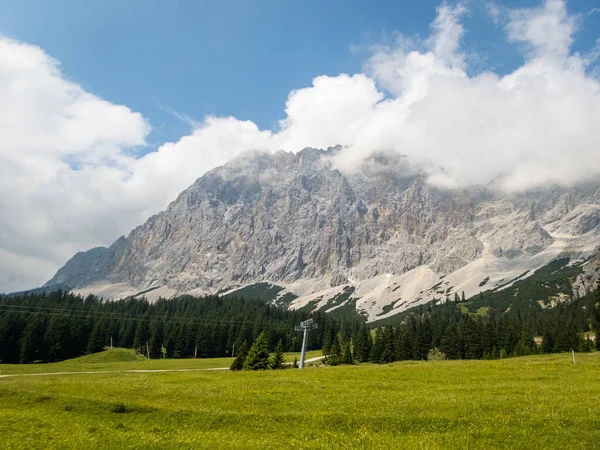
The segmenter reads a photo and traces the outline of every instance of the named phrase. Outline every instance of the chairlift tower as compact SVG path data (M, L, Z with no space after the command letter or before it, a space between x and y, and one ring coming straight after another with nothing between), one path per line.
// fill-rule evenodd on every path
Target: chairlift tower
M318 328L318 324L314 323L313 319L308 319L308 320L301 322L300 325L295 327L295 331L303 331L303 338L301 352L300 363L299 368L302 369L304 368L306 351L307 345L308 332Z

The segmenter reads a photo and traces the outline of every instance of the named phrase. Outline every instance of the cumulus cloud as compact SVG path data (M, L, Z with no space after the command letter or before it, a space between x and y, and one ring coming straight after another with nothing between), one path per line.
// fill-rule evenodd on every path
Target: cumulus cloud
M441 4L432 23L430 35L421 39L399 35L393 45L376 47L360 75L316 76L311 86L290 92L283 117L275 130L260 130L254 123L230 117L206 117L190 134L141 157L131 150L144 145L151 126L141 114L88 93L61 73L58 63L37 47L0 37L0 292L40 285L75 252L108 243L160 210L204 172L248 150L275 151L281 149L297 151L305 147L346 146L333 163L342 170L353 170L358 162L375 151L395 151L408 156L412 163L428 173L430 182L449 187L492 182L500 189L515 191L551 183L571 184L600 174L600 83L593 69L597 47L582 55L570 51L580 20L569 14L563 1L548 0L539 7L506 11L493 6L494 22L505 29L507 41L517 46L523 55L523 64L507 75L486 71L471 74L468 65L468 49L462 48L465 31L460 19L468 12L464 4Z

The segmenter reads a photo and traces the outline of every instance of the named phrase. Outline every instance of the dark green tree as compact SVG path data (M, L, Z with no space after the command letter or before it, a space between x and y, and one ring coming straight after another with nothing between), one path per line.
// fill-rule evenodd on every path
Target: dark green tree
M278 342L274 352L270 360L270 369L283 369L285 366L285 359L283 345L283 341L280 339Z
M245 360L243 370L264 370L269 368L269 352L267 339L265 333L261 332L249 350Z
M20 341L20 363L27 363L40 360L43 353L44 345L44 322L39 314L35 314L27 324L23 332L23 335Z
M462 357L465 359L479 359L482 357L481 344L481 337L478 323L469 315L463 316L459 325L459 334L462 344Z
M389 363L393 362L396 358L395 345L395 334L393 326L386 326L382 334L383 345L383 349L379 357L379 363Z
M370 332L365 324L363 324L356 335L354 341L353 356L356 361L360 362L364 362L368 361L372 343Z
M231 366L230 365L230 370L236 371L243 370L244 366L244 364L248 351L247 347L247 343L244 341L239 347L237 354Z
M331 347L329 356L326 359L326 363L329 365L336 365L341 364L342 356L342 348L340 339L337 335L333 340Z
M383 328L380 327L375 330L375 337L370 351L369 360L372 362L380 362L381 356L383 352L385 347L384 332Z
M102 320L96 320L92 329L88 343L87 348L87 353L95 353L103 350L106 344L106 323Z
M447 359L461 359L461 345L457 326L454 324L450 324L446 329L444 335L442 339L440 350L446 355Z
M341 361L342 364L352 364L354 363L352 353L350 342L346 342L342 356Z
M138 350L144 355L146 351L146 343L150 339L149 323L147 319L139 320L136 330L133 344L134 348Z

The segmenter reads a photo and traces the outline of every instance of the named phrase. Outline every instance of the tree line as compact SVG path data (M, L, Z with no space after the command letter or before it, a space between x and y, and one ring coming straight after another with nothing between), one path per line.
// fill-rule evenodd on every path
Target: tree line
M405 360L450 359L492 359L541 353L556 353L574 350L582 352L591 351L594 347L600 351L600 290L583 297L562 303L550 309L544 309L534 306L525 311L518 310L514 313L507 311L500 313L490 310L487 315L472 313L462 306L463 301L459 298L457 302L448 302L438 305L421 307L406 316L399 326L390 325L376 328L374 334L365 324L353 334L337 331L333 325L324 330L323 351L329 364L349 364L355 361L382 363ZM591 339L589 332L595 333L595 342ZM541 342L537 342L533 337L538 337Z
M133 298L117 301L106 301L92 295L84 297L61 291L47 293L36 293L0 298L0 362L6 363L54 362L100 351L108 345L135 349L140 353L155 358L223 357L238 353L244 343L253 343L262 332L268 349L273 350L280 341L284 351L300 351L302 334L294 331L294 326L311 317L327 329L357 330L360 326L359 320L337 319L318 312L291 311L267 304L261 300L212 296L200 297L186 295L171 299L160 299L153 304L143 298ZM308 349L320 349L323 344L323 331L317 330L309 335Z

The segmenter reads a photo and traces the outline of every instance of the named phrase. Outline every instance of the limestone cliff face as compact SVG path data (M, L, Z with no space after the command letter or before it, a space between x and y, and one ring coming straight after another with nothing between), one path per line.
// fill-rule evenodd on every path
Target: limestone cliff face
M596 290L600 288L600 246L585 264L583 267L583 272L578 276L573 284L573 293L575 297L580 297Z
M501 196L483 187L455 190L445 190L428 185L422 176L412 171L401 156L375 155L352 174L345 175L331 168L329 157L334 150L306 149L298 153L247 154L205 174L173 201L165 211L151 217L127 236L119 238L110 248L99 248L75 255L47 284L63 283L78 289L100 280L112 283L126 282L140 289L165 285L175 291L215 292L230 286L262 281L290 283L300 279L325 279L332 286L344 284L349 280L363 280L382 274L401 274L426 263L439 275L452 272L479 258L485 248L501 259L536 254L553 243L552 233L584 234L599 226L598 186L540 190L512 197Z

